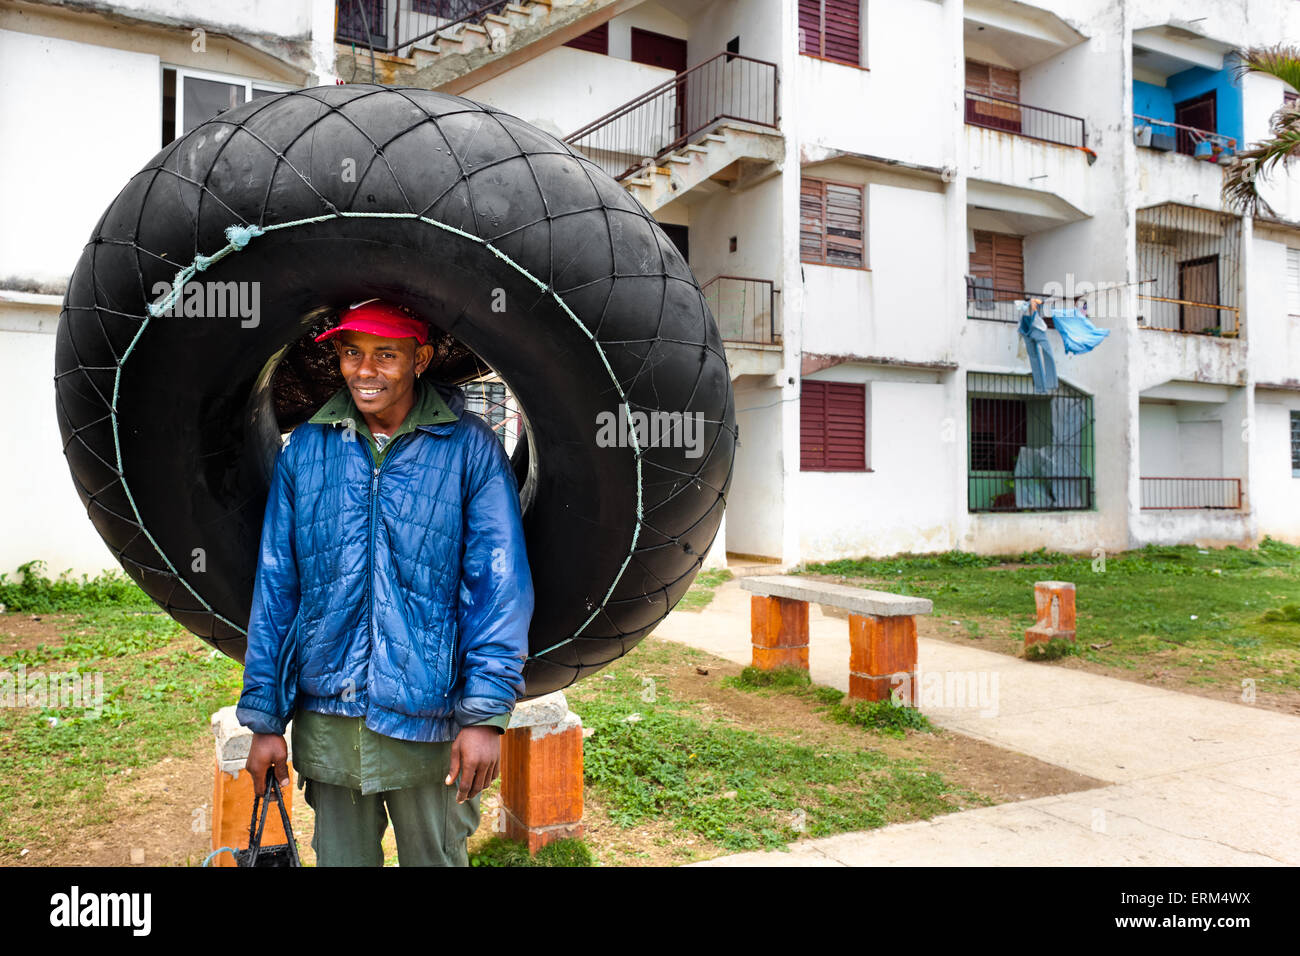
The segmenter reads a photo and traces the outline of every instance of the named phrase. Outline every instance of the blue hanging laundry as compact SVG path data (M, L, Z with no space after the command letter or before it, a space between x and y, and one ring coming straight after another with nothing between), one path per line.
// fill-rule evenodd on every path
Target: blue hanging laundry
M1084 311L1076 308L1053 310L1052 317L1055 328L1060 333L1065 350L1070 354L1082 354L1091 350L1110 334L1109 330L1096 328L1091 322Z

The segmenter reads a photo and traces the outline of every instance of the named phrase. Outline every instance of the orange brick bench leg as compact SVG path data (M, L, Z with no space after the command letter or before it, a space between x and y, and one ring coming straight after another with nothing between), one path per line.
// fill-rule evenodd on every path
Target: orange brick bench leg
M809 613L808 602L772 596L752 595L751 600L752 663L755 668L769 670L784 666L809 669Z
M501 742L501 800L498 830L505 838L524 842L532 854L555 840L581 837L583 810L583 733L580 718L568 709L564 694L558 692L518 705Z
M244 767L253 736L251 731L239 724L235 717L235 706L229 706L212 715L211 724L216 740L217 754L212 803L211 848L214 852L224 846L243 851L249 847L249 826L255 798L252 777ZM267 814L262 846L282 844L288 841L277 809L273 804ZM280 788L287 811L292 815L292 798L297 777L289 760L290 786ZM231 853L221 853L211 859L210 866L233 867L237 864ZM291 737L286 727L286 744Z
M912 706L911 691L916 682L918 645L915 617L911 615L885 616L851 614L849 618L850 642L850 666L848 698L852 700L874 701L889 700L895 681L895 675L906 675L906 680L899 685L904 689L902 704Z
M1038 643L1048 642L1057 636L1074 642L1076 638L1076 586L1073 582L1041 581L1035 584L1036 624L1025 632L1025 647Z

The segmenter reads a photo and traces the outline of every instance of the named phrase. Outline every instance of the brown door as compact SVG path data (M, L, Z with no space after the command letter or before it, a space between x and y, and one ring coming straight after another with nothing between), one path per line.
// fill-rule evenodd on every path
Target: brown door
M1210 91L1200 96L1179 102L1175 104L1175 122L1180 125L1211 132L1217 131L1216 92ZM1191 134L1186 130L1178 129L1176 151L1188 155L1194 155L1195 142Z
M1220 309L1208 307L1219 303L1218 255L1179 262L1179 298L1184 302L1201 303L1205 305L1180 305L1180 330L1188 332L1202 332L1220 325Z
M976 294L978 298L1000 301L1010 301L1023 297L1025 285L1023 258L1023 237L978 230L974 230L975 249L969 256L969 274L977 278L986 280L982 287L994 289L991 293Z
M687 40L651 32L633 27L631 31L631 60L635 62L673 70L680 75L687 69ZM685 81L679 80L674 96L675 104L670 119L672 127L669 131L669 143L664 143L665 147L686 135L685 116L687 98Z

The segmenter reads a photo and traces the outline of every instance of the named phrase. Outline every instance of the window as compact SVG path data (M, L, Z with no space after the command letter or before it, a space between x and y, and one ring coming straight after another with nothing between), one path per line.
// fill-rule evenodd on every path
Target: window
M1300 317L1300 249L1288 248L1286 252L1287 256L1287 303L1288 315Z
M800 210L801 220L801 261L857 268L865 268L864 229L864 186L804 178L801 184Z
M1063 383L1050 392L1035 393L1030 376L968 372L968 507L971 512L1086 510L1093 506L1094 445L1091 397Z
M499 381L480 381L468 383L462 386L466 399L465 406L466 410L478 415L486 421L504 444L507 436L507 423L513 418L509 408L509 397L504 383Z
M969 274L977 281L973 284L980 289L992 289L997 291L991 298L1001 300L1020 298L1025 290L1023 240L1021 236L973 230L973 250L969 255ZM1010 293L1010 295L1001 295L997 293Z
M226 110L256 99L294 88L288 85L179 68L163 68L163 103L162 136L164 146Z
M866 449L866 384L803 380L801 387L800 410L800 470L805 471L868 471Z
M861 66L860 0L799 0L799 36L801 53L855 66Z
M1290 414L1290 429L1292 477L1300 477L1300 411L1292 410Z
M578 49L608 55L609 31L608 21L586 33L582 34L567 42L563 45Z

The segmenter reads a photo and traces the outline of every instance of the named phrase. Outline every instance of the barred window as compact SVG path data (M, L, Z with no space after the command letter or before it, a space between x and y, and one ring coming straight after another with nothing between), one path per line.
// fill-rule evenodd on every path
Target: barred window
M968 507L970 512L1002 512L1088 510L1094 506L1094 450L1092 397L1062 382L1050 392L1036 393L1030 376L970 372L968 378Z
M1300 411L1292 410L1290 416L1291 460L1293 477L1300 477Z

